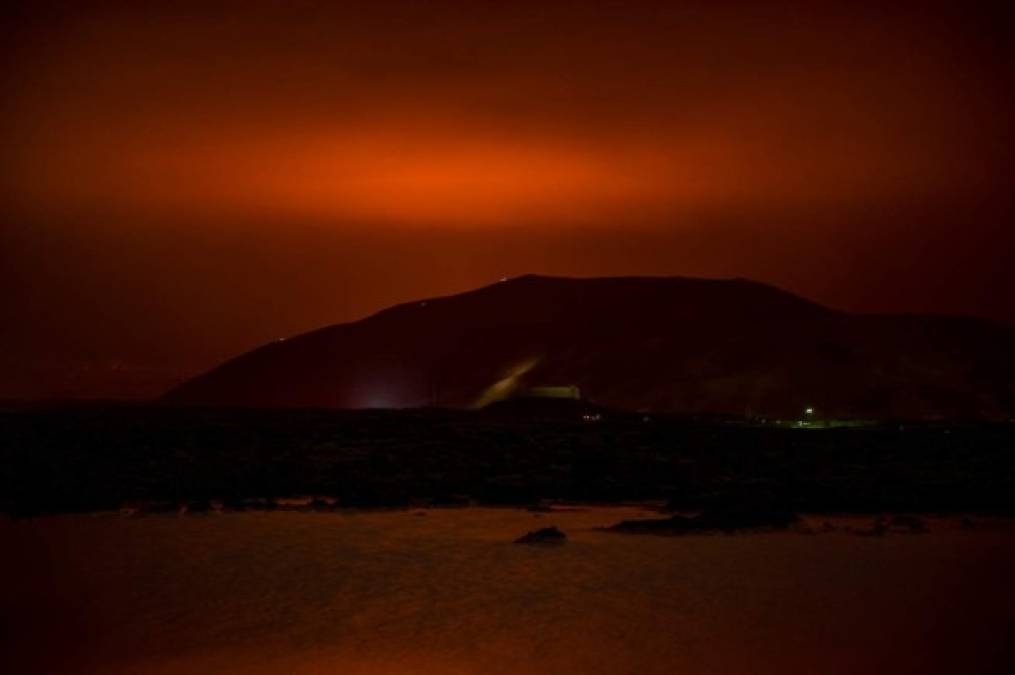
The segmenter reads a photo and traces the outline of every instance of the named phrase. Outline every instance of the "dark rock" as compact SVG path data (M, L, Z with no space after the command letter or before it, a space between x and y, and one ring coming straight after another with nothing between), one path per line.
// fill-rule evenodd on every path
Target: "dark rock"
M909 533L925 533L929 530L924 520L916 516L906 515L897 515L889 522L889 528L894 531L901 531Z
M309 502L309 508L313 511L328 511L334 509L336 505L335 501L319 498L315 498Z
M883 517L878 517L869 529L859 529L854 531L858 536L877 537L883 536L888 532L888 527Z
M780 509L736 507L708 509L695 516L690 517L677 515L665 519L625 520L609 528L613 531L629 533L685 534L716 532L732 532L748 530L779 529L786 529L798 522L798 516L793 512Z
M223 499L222 501L223 509L230 511L247 511L247 504L245 500L230 496Z
M515 540L515 544L555 544L564 543L567 538L566 534L554 526L551 526L530 532Z
M245 500L244 505L247 509L254 510L274 510L278 509L278 504L274 499L268 498L270 499L261 499Z
M147 513L174 513L179 510L179 506L177 503L170 501L161 501L159 502L152 502L148 503L143 506L143 511Z
M186 505L186 512L193 514L207 514L211 509L211 505L208 500L201 499L189 501Z

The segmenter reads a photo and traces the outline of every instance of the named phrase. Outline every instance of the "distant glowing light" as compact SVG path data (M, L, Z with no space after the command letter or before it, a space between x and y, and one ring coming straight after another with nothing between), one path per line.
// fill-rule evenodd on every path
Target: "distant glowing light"
M805 410L805 414L808 415L813 415L814 411L815 410L811 407L807 407Z
M481 408L495 401L503 400L513 393L519 387L519 379L526 373L533 369L541 360L537 357L533 357L517 364L508 371L507 375L489 386L473 404L472 408Z

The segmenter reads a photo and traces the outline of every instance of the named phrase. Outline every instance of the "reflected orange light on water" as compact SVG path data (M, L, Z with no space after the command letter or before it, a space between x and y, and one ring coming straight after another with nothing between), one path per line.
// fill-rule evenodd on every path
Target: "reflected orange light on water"
M4 597L13 620L0 640L8 672L190 675L195 673L393 675L399 674L580 675L687 675L913 673L924 675L994 672L1011 658L999 636L1015 616L1006 583L1015 555L1011 521L978 519L975 531L963 530L954 518L928 518L929 534L860 538L842 528L870 524L871 516L831 518L838 531L808 536L796 532L674 537L615 534L601 529L624 519L658 517L658 513L632 505L623 507L571 507L541 514L519 509L477 508L311 513L290 512L130 517L93 514L0 523L0 536L22 555L5 560L18 584ZM512 544L520 534L553 524L568 534L566 544L544 548ZM815 528L830 518L823 514L808 523Z

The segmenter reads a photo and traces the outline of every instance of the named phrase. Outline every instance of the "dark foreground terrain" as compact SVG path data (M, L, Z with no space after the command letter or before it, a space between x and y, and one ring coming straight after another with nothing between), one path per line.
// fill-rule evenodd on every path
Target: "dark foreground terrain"
M533 504L549 499L600 502L651 499L667 500L673 509L698 509L731 502L794 511L890 511L1015 513L1015 424L885 424L868 428L792 429L674 418L606 415L599 421L500 417L481 412L421 411L208 410L111 406L8 410L0 413L0 510L17 516L136 507L146 510L207 509L214 500L230 508L275 508L277 499L298 495L317 495L317 508L466 504Z

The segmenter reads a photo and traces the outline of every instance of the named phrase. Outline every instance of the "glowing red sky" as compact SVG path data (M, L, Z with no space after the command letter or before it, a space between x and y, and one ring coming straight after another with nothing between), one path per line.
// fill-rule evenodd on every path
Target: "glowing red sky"
M399 300L461 290L516 273L744 276L765 280L827 303L859 311L949 311L1015 318L1010 261L1015 244L1013 231L1010 28L993 9L911 3L780 3L574 2L305 2L181 3L26 1L4 21L0 251L0 281L5 289L0 364L8 374L0 396L146 393L270 338L358 317Z

